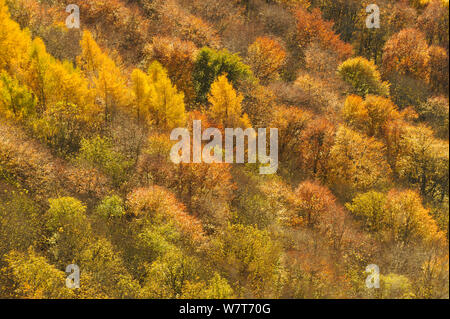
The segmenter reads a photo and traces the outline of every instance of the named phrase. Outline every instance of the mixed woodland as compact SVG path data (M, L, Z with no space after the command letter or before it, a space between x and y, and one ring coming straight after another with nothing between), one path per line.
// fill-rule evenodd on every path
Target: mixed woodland
M375 0L380 12L380 28L368 28L366 8L373 0L0 0L0 298L449 298L449 0ZM279 132L279 166L276 175L259 175L259 164L201 163L172 163L170 132L179 126L192 130L193 120L201 120L203 128L277 128ZM66 288L66 266L76 263L81 271L80 289ZM80 28L66 27L66 6L73 3L80 7ZM366 266L373 264L380 268L380 288L368 289Z

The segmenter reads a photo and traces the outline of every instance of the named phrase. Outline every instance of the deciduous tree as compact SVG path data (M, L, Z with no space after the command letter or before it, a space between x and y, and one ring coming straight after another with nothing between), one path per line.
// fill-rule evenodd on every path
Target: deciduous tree
M385 96L389 96L389 86L388 82L382 82L381 76L373 62L361 57L356 57L345 61L338 67L338 71L342 78L353 87L353 93L363 96L369 94Z
M211 91L208 96L208 100L211 106L209 107L208 114L212 120L214 122L220 125L224 128L247 127L251 125L246 114L242 114L242 105L243 96L237 93L234 89L231 83L229 83L225 75L221 75L211 86Z
M284 65L286 57L286 53L281 44L277 41L268 37L258 37L253 44L248 47L248 61L254 73L262 82L266 83L277 78L279 75L280 68Z

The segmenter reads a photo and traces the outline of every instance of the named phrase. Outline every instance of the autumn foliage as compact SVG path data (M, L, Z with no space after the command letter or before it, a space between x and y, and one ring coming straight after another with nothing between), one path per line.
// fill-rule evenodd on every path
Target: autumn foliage
M387 298L448 299L449 177L448 0L378 2L382 18L380 28L366 28L366 3L350 0L324 1L290 0L263 1L189 0L51 0L0 0L0 298L154 299L297 298ZM195 119L202 121L202 128L278 129L278 170L272 175L259 175L260 163L174 163L171 158L173 128L184 128L192 137ZM81 268L80 288L67 289L65 268L72 263ZM366 267L372 263L380 267L380 289L366 288ZM66 27L67 4L80 6L80 29ZM202 147L211 141L201 140Z

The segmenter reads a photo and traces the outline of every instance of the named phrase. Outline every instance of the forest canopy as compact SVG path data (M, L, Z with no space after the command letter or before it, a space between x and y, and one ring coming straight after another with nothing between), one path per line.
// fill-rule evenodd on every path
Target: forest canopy
M203 298L216 299L241 298L449 298L449 0L378 0L380 27L368 28L367 0L0 0L0 298ZM196 120L206 129L278 129L278 169L275 174L260 175L260 162L174 163L171 159L171 130L182 127L192 134ZM82 273L79 288L66 287L66 266L77 265ZM380 267L380 288L366 287L367 265ZM80 27L67 27L67 5L76 4L80 14Z

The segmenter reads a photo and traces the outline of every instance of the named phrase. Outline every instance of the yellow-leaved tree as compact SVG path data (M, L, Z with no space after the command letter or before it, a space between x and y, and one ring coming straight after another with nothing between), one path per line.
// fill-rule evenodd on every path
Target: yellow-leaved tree
M123 75L120 68L117 66L115 61L102 51L89 31L84 31L82 39L80 43L82 51L81 55L77 57L77 62L87 78L89 79L90 87L94 88L97 97L102 101L104 113L104 119L106 123L109 121L112 113L118 107L127 107L129 99L129 92L126 85L126 79Z
M361 131L370 136L374 136L379 137L383 136L387 124L391 121L401 117L396 105L389 99L379 96L372 95L368 94L364 99L357 95L351 95L347 97L342 111L344 120L351 126Z
M31 42L31 37L28 31L21 31L19 24L18 24L10 18L9 10L5 3L5 0L0 0L0 70L5 70L9 72L17 71L17 68L26 57L29 46Z
M150 87L148 82L148 76L144 72L139 69L134 69L131 75L134 106L135 111L138 124L144 119L148 119L149 114L148 111L148 96L150 91Z
M391 171L385 157L385 147L383 143L372 137L368 137L344 126L340 126L336 133L335 143L330 152L330 158L329 162L331 168L329 178L331 185L340 189L336 191L343 197L351 196L353 192L359 192L374 188L381 187L387 184L389 181Z
M148 73L149 86L148 99L149 110L156 126L164 130L169 130L184 125L186 119L184 99L184 93L178 91L175 85L173 85L165 70L159 62L155 61L149 66Z
M50 74L49 69L51 64L55 62L53 58L48 54L44 42L39 38L35 38L31 44L28 69L26 79L27 83L36 95L38 100L38 113L43 113L47 106L51 89L50 84Z
M222 75L211 85L211 89L208 100L211 105L207 113L214 122L221 125L225 128L244 127L249 127L250 123L247 114L242 114L242 108L241 104L243 100L243 96L237 93L227 79L226 75Z

